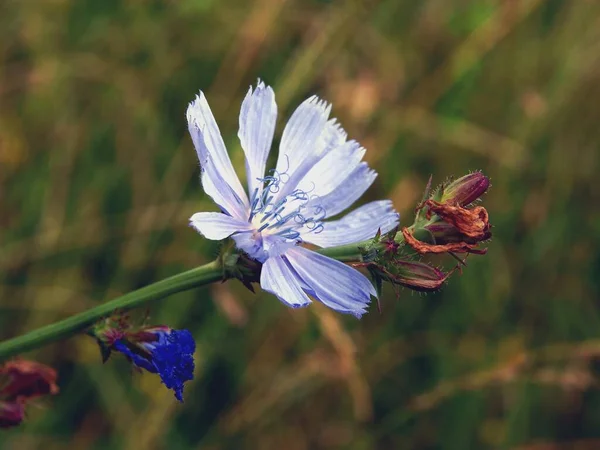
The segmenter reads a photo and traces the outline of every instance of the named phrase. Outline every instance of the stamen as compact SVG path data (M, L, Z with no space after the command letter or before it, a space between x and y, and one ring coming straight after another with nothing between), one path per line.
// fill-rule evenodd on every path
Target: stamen
M283 239L296 240L300 238L300 229L304 227L314 233L322 232L323 228L321 221L326 217L325 208L318 204L309 206L309 203L318 202L318 196L309 194L315 189L315 185L308 191L297 188L276 203L272 203L276 195L291 178L286 172L289 168L289 157L285 156L287 168L282 172L273 169L267 173L270 174L256 180L263 182L263 190L259 193L259 188L254 189L251 202L250 221L260 214L258 233L274 229L282 228L292 220L293 226L277 231L275 234ZM287 208L289 212L282 216L283 211ZM306 215L309 210L313 214Z
M289 181L290 177L286 172L284 172L280 174L279 175L281 183L285 184L286 183ZM284 178L285 176L285 180Z
M311 231L316 234L317 234L321 233L324 229L323 223L319 222L318 226Z
M282 171L282 174L286 174L286 176L289 169L289 158L287 154L282 155L285 157L286 163L286 169ZM288 181L289 179L289 174L288 176Z
M263 225L256 231L261 232L268 227L269 227L269 225L271 224L267 223Z
M294 221L299 224L304 224L307 222L307 218L306 220L299 212L294 216Z
M265 215L261 218L260 223L262 223L266 221L271 215L270 213L265 213ZM259 231L261 231L260 229Z
M286 239L294 240L299 238L300 234L298 231L291 229L293 228L289 228L285 230L277 233L277 235L282 237Z

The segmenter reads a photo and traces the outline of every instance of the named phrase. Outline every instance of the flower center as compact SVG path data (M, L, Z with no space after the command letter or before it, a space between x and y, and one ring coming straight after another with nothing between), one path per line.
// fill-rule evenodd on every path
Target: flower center
M275 170L272 175L267 176L259 180L265 183L261 192L256 188L252 196L249 220L255 228L257 233L264 235L276 235L289 240L300 240L301 229L306 227L306 231L318 233L323 230L322 221L325 217L325 209L318 204L318 196L309 196L310 192L297 189L279 199L278 194L284 184L289 180L289 176L285 173L278 174Z

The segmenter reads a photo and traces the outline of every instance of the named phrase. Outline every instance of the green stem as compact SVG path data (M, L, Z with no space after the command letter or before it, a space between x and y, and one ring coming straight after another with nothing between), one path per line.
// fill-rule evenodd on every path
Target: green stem
M103 317L111 314L116 310L127 310L132 309L152 300L158 299L174 293L187 290L221 280L223 276L222 268L214 261L207 264L159 281L78 314L57 322L32 331L28 333L0 343L0 361L24 352L67 337L75 333L82 331Z
M368 244L371 241L367 241L356 244L352 244L335 247L321 249L317 250L317 252L334 259L344 262L355 262L362 261L363 256L360 248Z
M0 343L0 361L38 347L57 341L84 330L102 318L112 313L116 310L124 311L138 307L147 302L165 297L171 294L216 282L224 279L223 269L217 260L213 262L159 281L68 318L32 331L28 333ZM318 250L322 254L344 262L361 261L363 256L358 248L368 242Z

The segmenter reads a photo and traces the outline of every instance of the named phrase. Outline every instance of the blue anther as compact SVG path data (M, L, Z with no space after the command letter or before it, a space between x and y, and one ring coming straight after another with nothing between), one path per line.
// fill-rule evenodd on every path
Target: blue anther
M271 224L267 223L263 225L258 229L258 232L262 232L265 229Z

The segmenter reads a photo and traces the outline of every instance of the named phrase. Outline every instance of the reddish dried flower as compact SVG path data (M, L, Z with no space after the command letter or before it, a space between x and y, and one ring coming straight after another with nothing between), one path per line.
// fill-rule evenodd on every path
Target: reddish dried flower
M0 403L0 429L18 425L24 420L25 407L28 402L35 398L49 394L54 395L60 390L56 384L57 375L55 370L45 365L33 361L19 360L5 362L0 368Z
M6 402L0 401L0 428L8 428L16 426L20 424L24 420L25 412L25 408L24 403L16 402Z
M428 216L430 217L432 213L437 214L444 221L452 225L462 234L470 238L480 241L489 239L491 236L488 214L484 207L479 206L469 209L444 203L439 203L432 200L426 200L425 205L429 207Z
M431 244L420 241L413 236L412 231L405 227L402 231L405 241L409 245L420 254L428 254L426 253L440 254L449 252L458 253L468 253L485 254L488 249L477 249L478 243L473 244L461 241L455 242L449 242L442 244Z
M404 228L402 232L406 243L420 254L435 253L468 253L485 254L486 250L477 248L480 243L491 238L491 227L486 209L481 206L466 208L460 205L461 202L473 201L473 195L465 195L453 198L453 202L438 202L432 199L426 200L420 207L426 209L426 217L429 221L435 214L438 218L424 225L418 230ZM423 229L427 233L421 240L421 234L417 239L415 232ZM479 192L474 187L467 192Z
M45 365L33 361L21 360L13 360L5 363L0 369L0 374L4 375L8 377L8 382L0 391L0 397L9 401L15 400L20 401L24 401L45 395L58 393L58 387L56 384L57 375L55 370Z

